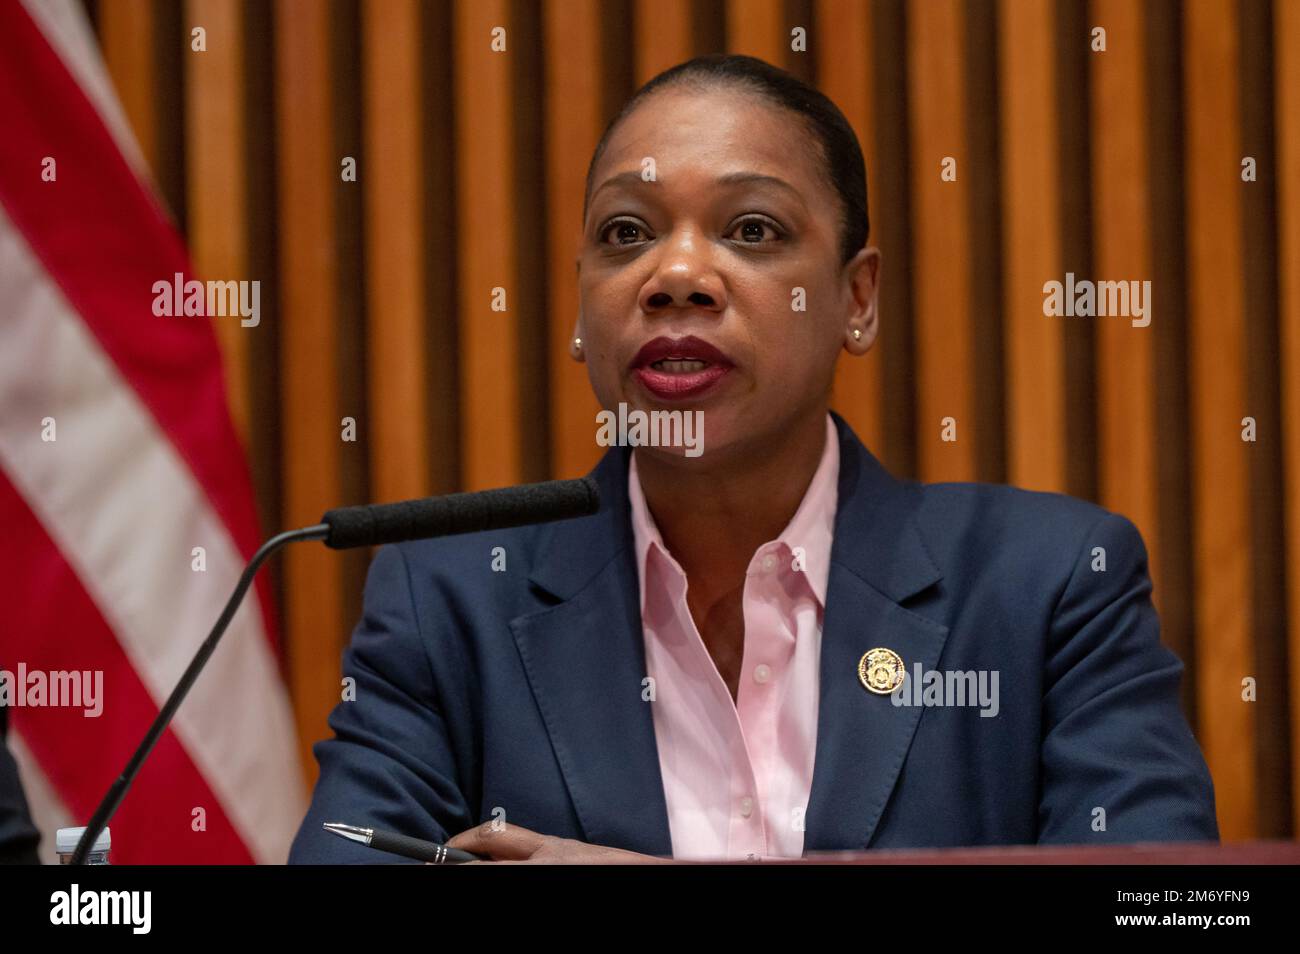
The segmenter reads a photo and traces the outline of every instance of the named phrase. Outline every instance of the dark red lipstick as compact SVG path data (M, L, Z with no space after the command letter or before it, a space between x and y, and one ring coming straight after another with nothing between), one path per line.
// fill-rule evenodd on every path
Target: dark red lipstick
M715 346L693 336L674 339L660 336L648 342L638 351L630 366L643 387L657 398L667 401L699 397L710 391L724 379L733 366L729 358Z

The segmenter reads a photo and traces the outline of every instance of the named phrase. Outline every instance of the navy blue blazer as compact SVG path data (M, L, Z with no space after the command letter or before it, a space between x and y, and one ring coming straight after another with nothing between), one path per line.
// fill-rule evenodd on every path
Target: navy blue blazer
M836 415L841 461L820 663L818 730L804 851L1007 844L1217 840L1212 778L1179 704L1182 662L1160 642L1143 542L1132 522L1079 499L985 483L920 484L893 478ZM603 503L595 516L544 525L381 547L368 571L363 614L343 659L343 675L355 680L355 698L339 702L328 719L335 737L315 744L320 773L308 814L291 848L290 862L330 863L398 860L323 831L327 820L372 826L439 841L496 816L538 832L661 856L672 851L650 702L643 701L644 651L627 486L628 448L613 448L594 470ZM896 651L912 680L915 668L999 672L998 715L987 718L977 706L902 706L863 687L858 660L875 646ZM504 573L492 567L496 547L506 560Z

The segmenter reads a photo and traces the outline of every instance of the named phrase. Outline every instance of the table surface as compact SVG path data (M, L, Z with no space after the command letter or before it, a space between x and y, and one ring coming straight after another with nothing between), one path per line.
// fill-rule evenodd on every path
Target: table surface
M819 852L800 859L764 859L765 864L953 865L1300 865L1300 841L1254 841L1224 844L1200 842L1182 843L1147 843L1095 846L1016 846L852 852ZM726 863L753 864L746 860Z

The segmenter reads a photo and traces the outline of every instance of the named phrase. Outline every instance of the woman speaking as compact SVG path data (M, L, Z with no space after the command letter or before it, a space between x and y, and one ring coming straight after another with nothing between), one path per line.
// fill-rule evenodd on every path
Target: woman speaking
M788 858L822 851L1008 844L1071 844L1218 839L1211 777L1178 703L1182 663L1161 644L1141 536L1127 519L1071 497L976 483L923 485L893 478L828 407L836 363L866 354L877 337L878 250L869 246L864 161L853 131L833 102L787 73L748 56L705 56L674 67L640 88L606 130L589 166L579 270L580 308L570 349L610 417L675 422L662 433L694 440L647 440L622 425L596 470L602 509L586 519L384 547L375 558L343 672L352 689L329 717L334 737L315 746L321 775L289 860L302 863L397 860L323 830L323 822L348 822L442 843L497 860L577 862Z

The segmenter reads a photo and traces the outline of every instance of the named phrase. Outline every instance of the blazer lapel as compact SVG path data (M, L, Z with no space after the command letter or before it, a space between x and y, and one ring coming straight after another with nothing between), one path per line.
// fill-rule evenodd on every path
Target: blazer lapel
M601 494L600 511L591 517L551 524L544 532L531 581L560 602L547 609L513 619L510 626L581 825L585 842L670 857L671 840L650 704L642 699L646 666L638 597L639 587L626 491L628 449L616 448L608 452L594 472Z
M853 849L868 846L895 785L922 711L918 706L894 707L890 696L869 692L858 679L858 663L864 653L876 647L890 648L902 658L909 680L915 664L935 669L949 629L898 605L942 578L928 553L914 517L918 487L893 478L859 441L841 418L834 416L842 445L837 509L820 658L818 728L812 785L805 821L804 851Z

